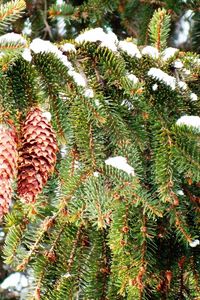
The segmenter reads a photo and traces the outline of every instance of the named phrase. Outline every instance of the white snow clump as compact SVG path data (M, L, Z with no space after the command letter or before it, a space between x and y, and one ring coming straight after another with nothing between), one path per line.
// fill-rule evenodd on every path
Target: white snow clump
M191 93L190 96L191 101L197 101L198 99L197 95L195 93Z
M23 52L22 51L22 56L24 59L25 60L29 62L31 62L32 58L31 52L29 48L25 48Z
M70 69L72 68L72 65L68 60L66 56L61 53L63 52L59 50L56 45L53 44L49 41L45 41L39 38L36 38L31 42L30 47L31 50L36 53L53 53L56 57L60 59L64 65Z
M184 65L183 64L180 60L176 60L173 64L174 68L178 69L182 69Z
M84 79L83 75L77 72L73 69L72 69L68 71L68 73L72 78L73 76L74 81L78 84L77 85L84 87L86 87L87 83L85 77Z
M158 89L158 84L155 83L152 87L152 90L155 91Z
M91 29L79 35L75 40L75 41L79 43L86 42L95 42L100 41L102 47L106 47L114 52L117 51L117 47L116 45L118 41L117 36L111 31L107 33L104 32L102 28L94 28L96 29Z
M119 156L115 156L117 157L111 157L106 160L105 161L106 164L123 171L130 175L135 176L134 168L127 163L127 159L125 157Z
M189 243L190 247L194 247L193 248L199 245L200 245L200 241L197 239L195 240L193 240L193 241Z
M178 85L180 88L180 89L185 90L186 90L188 86L187 85L184 81L180 81L179 80Z
M133 74L129 74L128 73L127 78L133 82L133 84L137 84L139 81L139 79Z
M70 43L65 43L65 44L60 46L60 49L64 52L68 52L73 51L71 52L76 52L76 49L74 45Z
M142 56L138 48L133 42L125 41L120 41L118 45L118 48L122 50L132 57L134 57L141 58Z
M19 43L23 45L26 45L27 43L27 41L19 34L14 33L12 32L13 33L8 33L0 36L0 43Z
M190 126L200 130L200 117L198 116L188 116L186 115L181 117L177 120L176 124L180 126L183 125Z
M166 61L175 55L179 50L179 49L171 47L169 47L165 49L162 53L162 58L165 62Z
M51 113L47 111L45 112L44 113L43 111L42 116L46 118L49 123L51 120Z
M169 75L163 71L157 68L152 68L148 71L148 75L160 81L161 81L167 85L167 86L171 87L172 90L174 90L176 86L176 78L172 76Z
M158 49L152 46L146 46L146 47L142 49L142 55L147 55L155 59L156 59L160 56L159 55Z
M90 88L86 88L84 94L85 97L92 98L94 97L94 91Z

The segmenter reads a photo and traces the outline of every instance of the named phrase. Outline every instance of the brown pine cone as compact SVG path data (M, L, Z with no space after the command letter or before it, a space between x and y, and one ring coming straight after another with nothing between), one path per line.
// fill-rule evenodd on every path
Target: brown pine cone
M17 162L18 158L17 145L17 138L15 129L10 127L9 126L4 124L3 126L1 123L0 128L0 219L8 212L9 206L11 202L12 194L12 183L17 171Z
M18 183L18 193L22 200L28 203L35 203L36 197L42 190L47 181L49 174L53 172L56 161L56 153L58 150L55 133L54 133L51 125L47 117L47 113L43 113L42 110L36 107L30 110L22 127L21 137L22 135L21 143L21 147L19 153Z

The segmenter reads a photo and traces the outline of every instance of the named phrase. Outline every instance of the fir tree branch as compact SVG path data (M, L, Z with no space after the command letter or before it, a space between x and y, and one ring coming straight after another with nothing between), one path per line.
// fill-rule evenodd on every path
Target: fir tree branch
M14 21L22 15L22 11L26 8L26 4L24 0L12 0L5 4L1 4L0 7L0 28L2 31L2 28L6 27L9 23Z

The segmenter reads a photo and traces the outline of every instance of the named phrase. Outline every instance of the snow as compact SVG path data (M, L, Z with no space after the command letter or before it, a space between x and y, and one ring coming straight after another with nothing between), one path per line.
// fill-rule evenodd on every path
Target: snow
M191 93L190 96L191 101L197 101L198 99L197 95L195 93Z
M195 240L193 240L193 241L189 243L190 247L194 247L193 248L199 245L200 245L200 241L197 239Z
M96 171L93 173L94 178L95 177L99 177L100 173Z
M134 42L124 41L120 41L118 45L118 48L122 50L132 57L142 58L140 57L142 57L140 52L138 48L135 44L132 43Z
M135 176L134 168L127 163L127 159L125 157L119 156L115 156L117 157L111 157L106 160L105 161L106 164L113 167L123 171L130 175Z
M0 285L2 289L14 288L15 289L18 291L21 291L21 289L28 286L28 281L25 275L24 275L19 272L15 272L8 276Z
M68 151L68 149L66 145L62 145L60 148L60 153L62 158L63 158L67 155Z
M133 84L137 84L139 81L139 79L133 74L129 74L128 73L127 78L133 82Z
M192 72L188 69L185 68L182 70L185 75L190 75L191 73Z
M174 68L178 69L182 69L184 65L183 64L180 60L176 60L173 64Z
M65 43L65 44L60 46L61 50L64 52L68 52L73 51L71 52L76 52L76 49L74 45L70 43Z
M51 120L51 113L49 112L44 112L43 111L42 116L46 118L49 123Z
M68 278L72 276L69 272L65 273L63 276L64 278Z
M122 106L126 106L128 109L129 110L133 109L134 107L132 103L127 99L124 99L121 104Z
M180 81L179 80L178 85L180 88L180 89L185 90L189 87L187 85L184 81Z
M152 46L145 46L147 47L143 48L142 53L142 55L147 55L155 59L156 59L160 56L159 55L158 49Z
M62 61L62 63L70 69L72 68L72 66L70 62L68 60L66 56L61 53L63 52L59 50L56 45L53 44L49 41L45 41L39 38L37 38L33 40L30 45L30 49L35 53L52 53L58 58Z
M79 73L72 69L71 70L70 69L68 73L72 78L73 76L73 78L77 85L84 87L86 87L87 83L85 78Z
M162 58L165 62L166 61L175 55L179 50L179 49L171 47L169 47L165 49L162 53Z
M152 87L152 90L155 91L158 89L158 84L155 83Z
M181 117L177 120L176 124L181 126L182 125L190 126L200 130L200 117L196 116L188 116L186 115Z
M178 195L183 196L184 196L184 194L183 190L178 190L177 193Z
M87 88L84 93L85 97L92 98L94 97L94 92L91 88Z
M27 41L19 34L14 33L12 32L13 33L8 33L0 36L0 43L20 43L22 45L26 45L27 43Z
M101 47L106 47L114 52L118 51L117 50L117 46L116 45L118 42L117 36L111 31L107 33L104 39L101 44Z
M22 56L24 59L25 60L29 62L31 62L32 58L31 52L29 48L25 48L23 52L22 51Z
M86 41L90 42L103 41L105 38L105 33L102 28L96 28L94 29L93 29L86 31L78 36L75 40L76 42L81 43Z
M86 42L95 42L99 41L102 43L100 44L102 47L106 47L111 50L115 52L117 51L117 47L116 45L118 41L117 36L112 32L105 33L102 28L95 28L87 31L86 31L78 36L75 40L75 41L79 43Z
M176 81L175 77L169 75L161 70L157 68L152 68L148 71L148 75L164 83L168 86L173 90L175 89L176 85Z

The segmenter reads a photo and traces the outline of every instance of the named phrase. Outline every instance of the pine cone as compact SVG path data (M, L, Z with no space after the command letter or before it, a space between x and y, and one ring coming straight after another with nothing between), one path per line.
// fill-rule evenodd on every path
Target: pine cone
M36 197L42 190L47 181L49 174L53 172L56 161L56 153L58 149L55 135L47 117L48 117L48 113L44 113L38 108L33 108L28 114L22 128L22 134L21 147L19 153L18 183L18 193L22 200L28 203L35 203Z
M12 183L17 171L17 161L18 157L17 146L17 140L16 131L12 128L6 125L0 125L0 219L8 212L9 206L11 202L12 192Z

